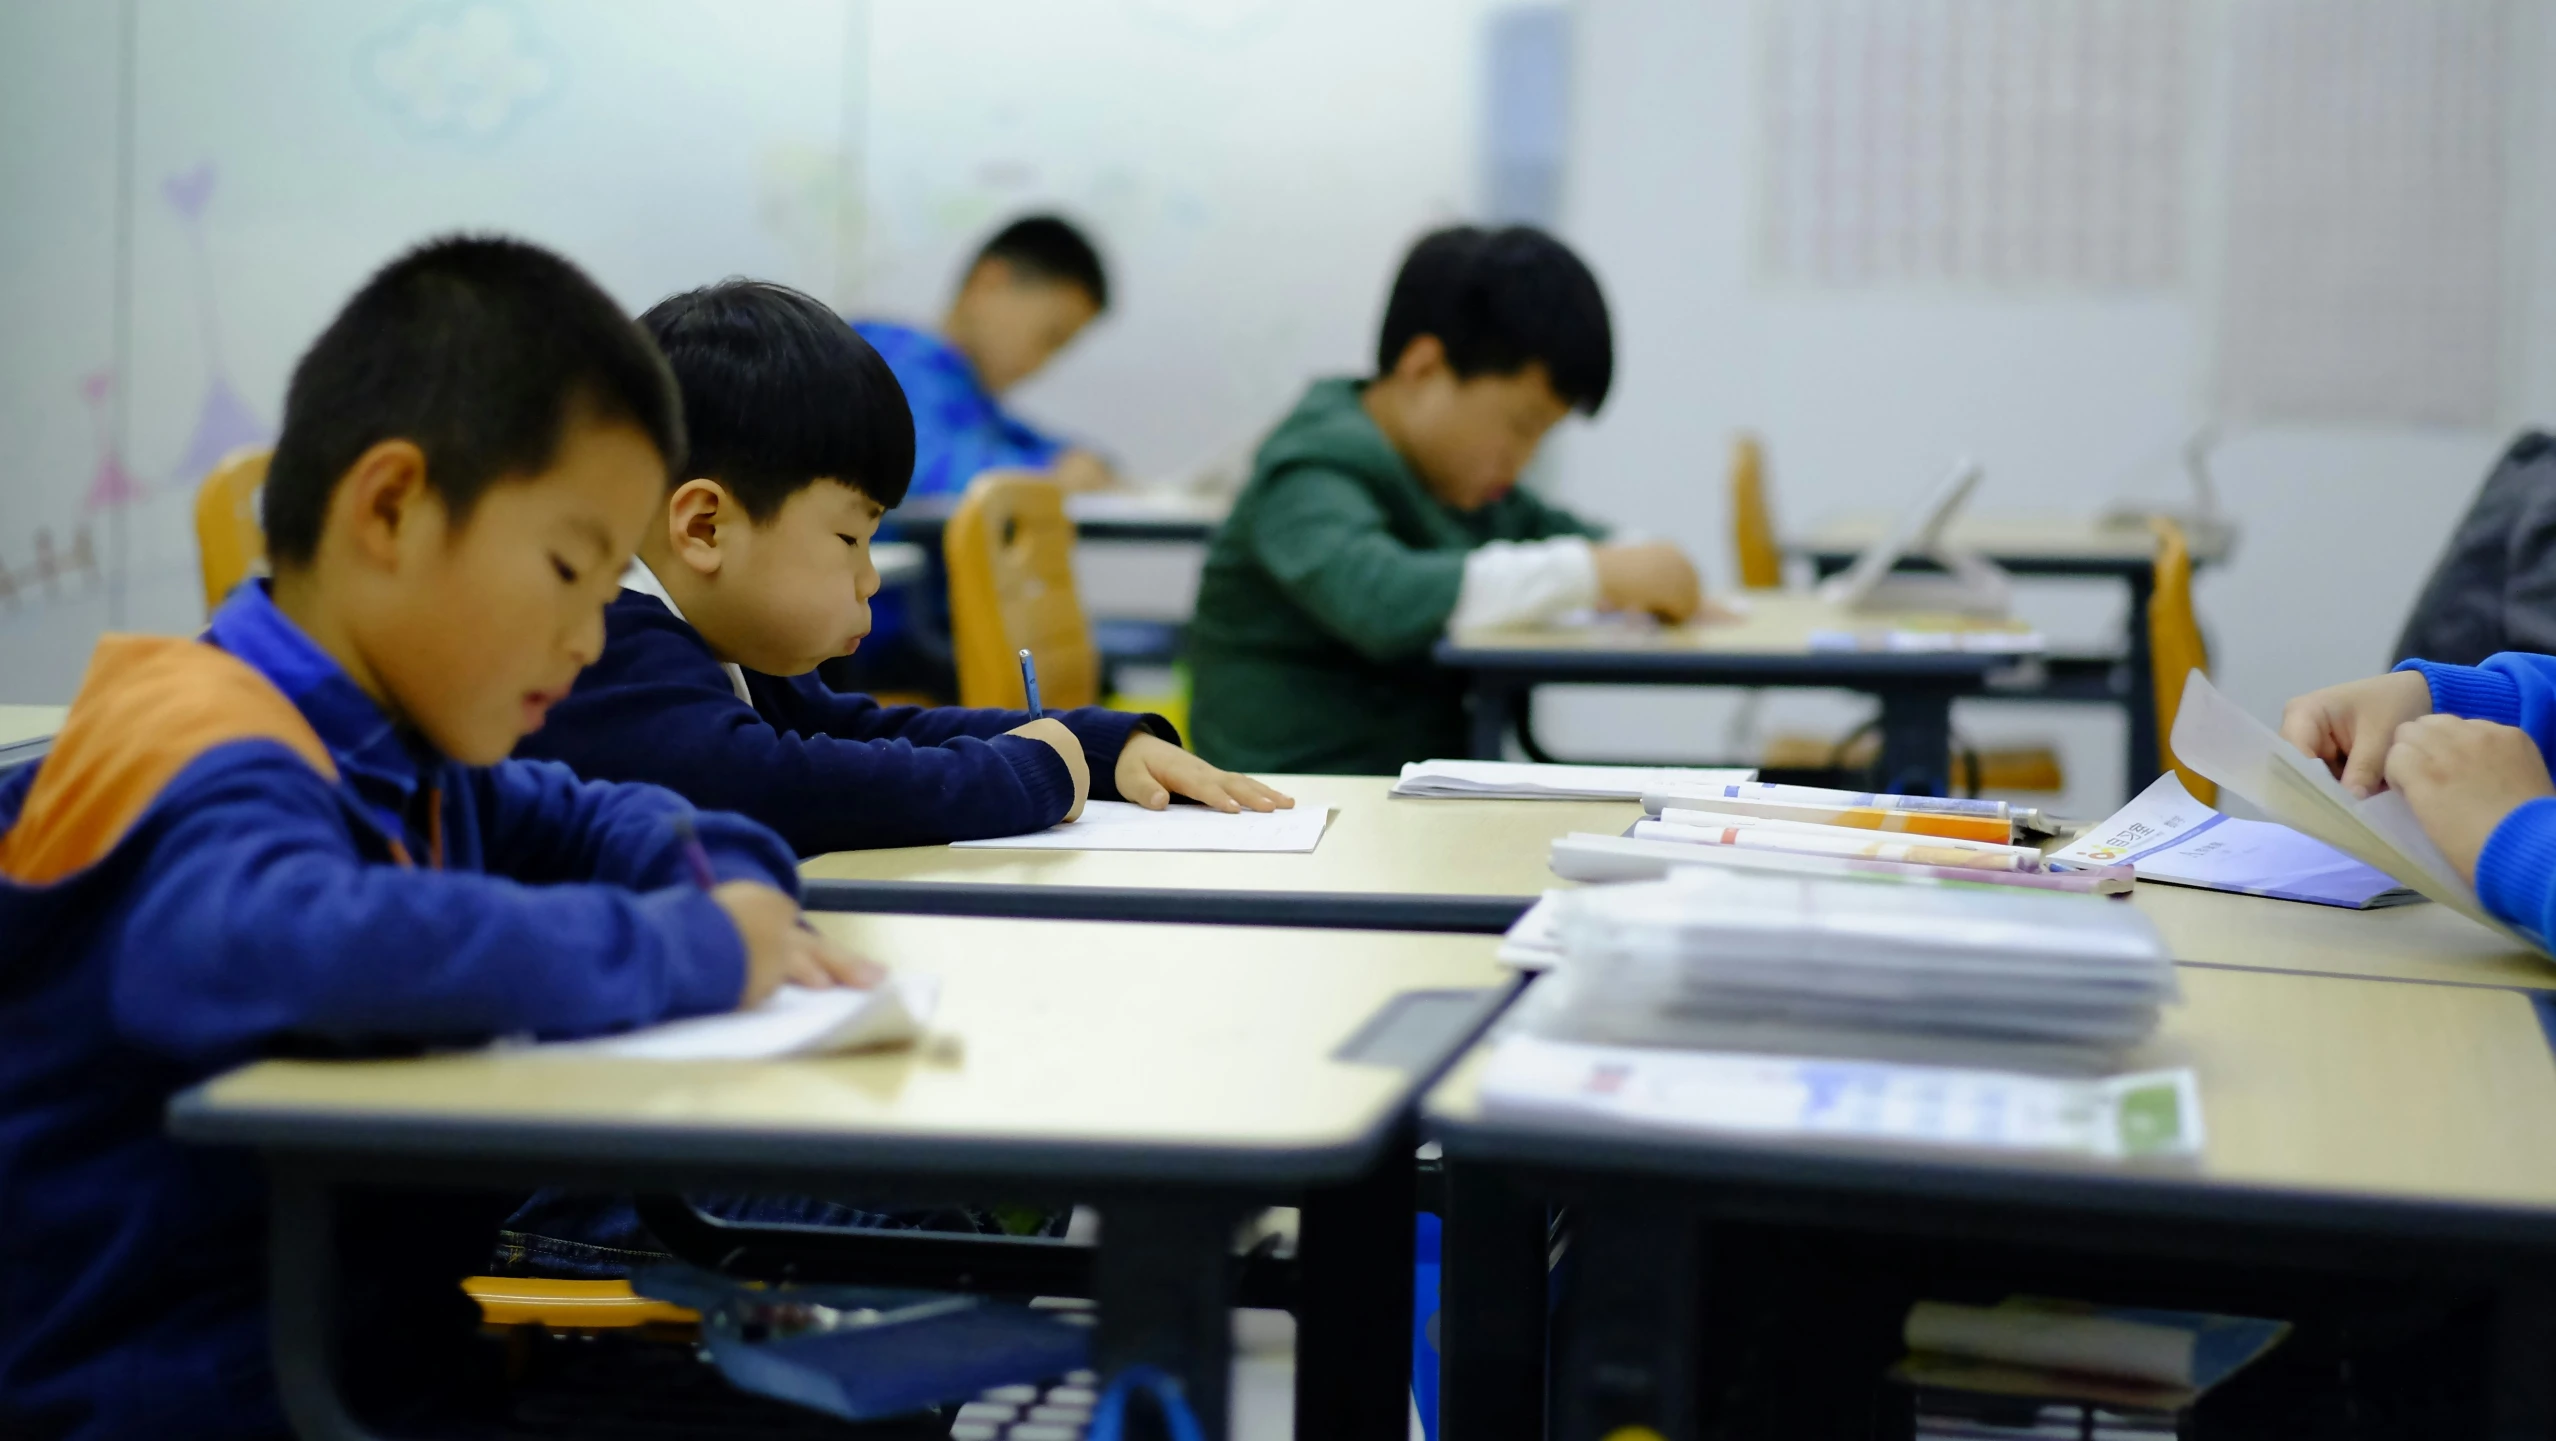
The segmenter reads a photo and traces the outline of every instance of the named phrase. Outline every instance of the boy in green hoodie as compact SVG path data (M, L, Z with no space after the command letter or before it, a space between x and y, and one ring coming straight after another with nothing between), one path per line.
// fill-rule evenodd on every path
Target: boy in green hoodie
M1589 269L1560 242L1533 228L1459 228L1424 236L1403 264L1386 307L1374 379L1320 380L1258 450L1251 478L1209 550L1190 631L1196 753L1227 769L1292 773L1394 773L1406 761L1462 754L1466 739L1461 682L1429 664L1430 646L1448 629L1532 624L1593 606L1687 620L1704 608L1698 572L1668 543L1604 543L1605 531L1516 487L1544 434L1574 409L1594 415L1612 380L1611 330L1603 297Z

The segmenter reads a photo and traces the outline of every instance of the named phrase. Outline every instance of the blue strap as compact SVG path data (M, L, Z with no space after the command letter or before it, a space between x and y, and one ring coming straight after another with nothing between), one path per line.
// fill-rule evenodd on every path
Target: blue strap
M1126 1368L1113 1378L1099 1398L1086 1437L1088 1441L1123 1441L1126 1413L1131 1392L1140 1390L1153 1401L1166 1423L1172 1441L1205 1441L1202 1429L1185 1400L1179 1380L1156 1367L1139 1365Z

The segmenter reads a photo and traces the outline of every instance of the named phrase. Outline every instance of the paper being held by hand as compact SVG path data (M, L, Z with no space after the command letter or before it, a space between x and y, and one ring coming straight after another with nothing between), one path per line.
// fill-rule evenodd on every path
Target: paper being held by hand
M918 1038L938 1005L939 983L937 976L891 976L874 989L782 987L756 1008L675 1021L591 1040L547 1043L525 1048L529 1053L568 1056L606 1056L658 1060L756 1060L837 1053L906 1042Z
M953 848L992 849L1309 853L1317 848L1330 814L1328 808L1304 805L1264 813L1248 810L1228 814L1201 806L1174 804L1159 812L1126 802L1089 801L1079 819L1030 834L953 843Z
M2193 769L2257 806L2269 817L2313 837L2494 930L2537 949L2535 943L2491 915L2422 828L2401 793L2390 790L2356 800L2325 767L2221 695L2202 673L2195 671L2188 677L2170 740L2173 753Z

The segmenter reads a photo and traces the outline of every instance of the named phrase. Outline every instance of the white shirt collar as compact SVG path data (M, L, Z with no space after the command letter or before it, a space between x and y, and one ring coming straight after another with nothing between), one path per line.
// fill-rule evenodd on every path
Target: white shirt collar
M653 570L639 557L634 555L621 578L622 588L635 591L655 598L680 620L690 623ZM752 703L740 665L733 663L721 662L737 697L751 707Z

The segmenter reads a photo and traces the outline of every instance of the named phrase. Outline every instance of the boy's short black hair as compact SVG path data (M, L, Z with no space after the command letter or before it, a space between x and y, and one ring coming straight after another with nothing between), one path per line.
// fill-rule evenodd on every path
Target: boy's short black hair
M1596 414L1610 388L1612 368L1611 326L1604 297L1592 272L1569 248L1541 230L1521 225L1494 230L1464 225L1423 236L1404 261L1389 297L1378 345L1377 372L1390 372L1411 342L1423 334L1438 338L1457 377L1514 374L1534 361L1543 363L1557 397L1587 414Z
M683 418L673 379L655 347L612 299L574 264L538 246L500 237L453 236L433 240L390 262L358 291L295 366L261 501L267 553L279 568L308 563L316 554L329 501L339 481L367 449L388 439L409 439L426 457L427 479L459 526L493 483L538 472L553 461L571 418L633 425L646 434L673 471L684 450Z
M1109 297L1106 274L1098 252L1081 230L1058 216L1043 214L1016 219L983 244L971 265L971 269L990 259L1001 259L1027 278L1071 284L1083 290L1098 310L1107 310Z
M643 314L641 323L662 349L680 388L692 445L684 474L718 480L758 522L770 519L792 495L820 478L838 480L890 509L905 499L915 459L915 430L906 395L884 360L846 321L809 295L782 285L736 278L666 298Z

